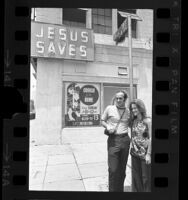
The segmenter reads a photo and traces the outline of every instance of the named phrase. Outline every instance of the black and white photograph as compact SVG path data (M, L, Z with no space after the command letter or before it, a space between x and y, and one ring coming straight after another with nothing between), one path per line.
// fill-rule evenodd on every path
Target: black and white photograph
M29 191L48 191L115 192L151 192L152 158L152 116L153 60L153 9L99 8L32 8L31 10L30 55L30 110L29 133Z

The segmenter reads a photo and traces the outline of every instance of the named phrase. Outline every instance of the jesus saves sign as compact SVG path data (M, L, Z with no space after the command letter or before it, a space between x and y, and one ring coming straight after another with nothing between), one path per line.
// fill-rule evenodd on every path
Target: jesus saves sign
M57 25L41 23L33 22L31 24L31 56L36 57L47 57L58 58L78 60L82 60L93 61L94 59L94 49L93 34L93 30L88 29L84 29L73 27L69 27L62 25Z

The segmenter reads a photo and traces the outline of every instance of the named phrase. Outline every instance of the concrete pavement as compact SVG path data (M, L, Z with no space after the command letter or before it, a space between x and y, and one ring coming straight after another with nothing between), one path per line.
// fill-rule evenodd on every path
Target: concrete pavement
M61 136L61 145L44 145L36 146L31 143L30 148L30 153L29 186L29 190L62 191L108 191L108 178L107 155L107 146L106 142L107 138L103 133L104 128L100 127L93 128L67 128L63 129ZM125 191L131 191L131 161L129 155L128 163L126 171L127 176L124 184L125 186Z

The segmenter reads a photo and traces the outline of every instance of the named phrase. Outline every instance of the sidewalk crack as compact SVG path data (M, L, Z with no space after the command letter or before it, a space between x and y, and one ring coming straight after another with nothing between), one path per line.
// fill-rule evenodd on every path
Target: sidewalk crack
M77 162L73 149L70 144L70 148L72 152L74 158L78 171L81 178L80 180L82 180L85 191L86 191L86 189L83 179L82 175Z
M47 172L48 161L49 159L49 154L47 157L47 162L46 163L44 176L42 184L42 190L44 190L44 185Z

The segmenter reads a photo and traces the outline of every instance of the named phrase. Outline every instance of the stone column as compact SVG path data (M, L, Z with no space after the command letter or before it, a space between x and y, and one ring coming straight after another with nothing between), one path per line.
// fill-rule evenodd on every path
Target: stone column
M88 9L87 11L86 9L86 28L87 28L91 29L92 27L92 9Z
M36 117L34 120L30 120L30 140L35 142L35 144L39 145L56 144L60 144L60 140L62 124L62 67L62 61L55 59L37 58L37 71L36 94Z
M117 31L118 27L117 14L117 9L112 9L112 34L113 34Z

